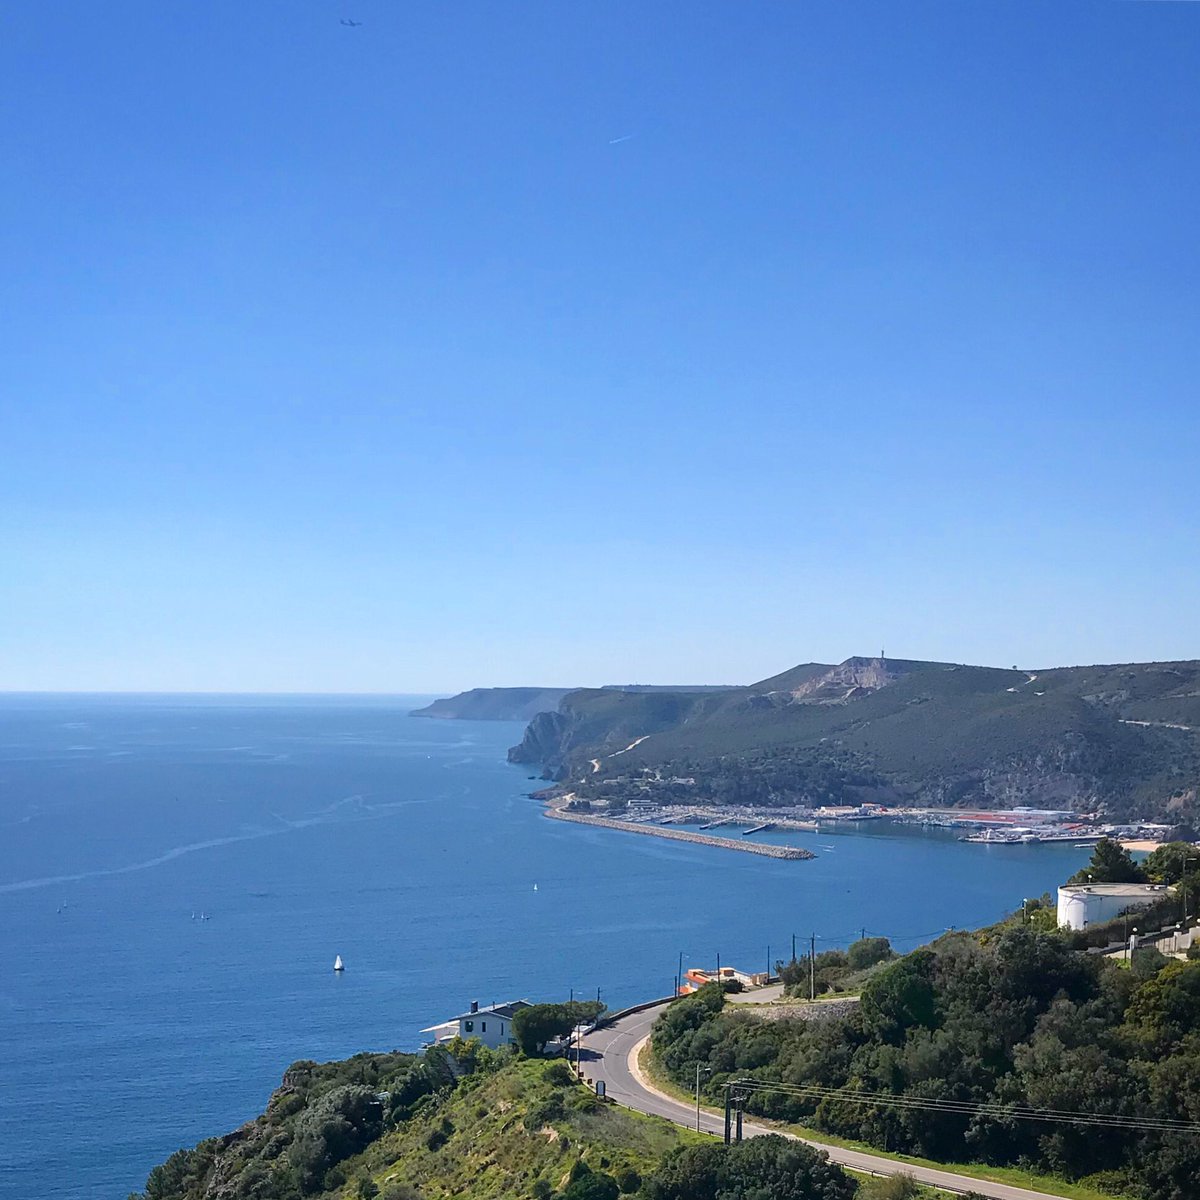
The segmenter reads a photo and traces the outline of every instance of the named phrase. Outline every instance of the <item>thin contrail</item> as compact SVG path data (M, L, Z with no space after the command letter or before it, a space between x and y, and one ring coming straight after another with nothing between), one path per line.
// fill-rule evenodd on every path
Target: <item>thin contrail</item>
M630 140L637 135L632 134L626 135L610 140L608 144L613 145L621 143Z

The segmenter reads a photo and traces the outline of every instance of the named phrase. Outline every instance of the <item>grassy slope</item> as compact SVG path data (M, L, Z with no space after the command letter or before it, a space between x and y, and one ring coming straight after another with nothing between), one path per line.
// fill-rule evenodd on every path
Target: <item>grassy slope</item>
M443 1105L381 1138L358 1157L342 1164L351 1181L364 1169L385 1191L388 1185L408 1184L427 1200L466 1195L475 1200L525 1200L539 1177L558 1189L574 1163L581 1157L589 1166L615 1173L628 1165L644 1175L673 1147L699 1139L697 1135L657 1118L643 1116L596 1100L579 1085L558 1086L545 1077L554 1064L522 1060L495 1074L467 1079ZM432 1150L427 1145L430 1132L444 1128L444 1119L452 1129L444 1145ZM533 1111L549 1112L545 1123L526 1120Z
M812 1128L778 1122L756 1115L753 1119L756 1124L772 1127L828 1144L878 1155L896 1162L929 1168L950 1170L976 1179L997 1182L1068 1197L1072 1200L1115 1200L1112 1196L1061 1178L1032 1173L1012 1168L982 1166L973 1163L941 1162L883 1151L872 1145L840 1137ZM694 1100L694 1096L678 1086L670 1077L654 1055L651 1042L642 1048L639 1064L646 1075L659 1089L682 1100ZM717 1113L715 1108L707 1108L708 1112Z

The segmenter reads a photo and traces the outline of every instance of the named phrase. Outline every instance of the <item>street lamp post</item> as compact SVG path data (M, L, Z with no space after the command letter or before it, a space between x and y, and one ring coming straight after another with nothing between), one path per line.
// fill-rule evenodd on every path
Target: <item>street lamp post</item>
M701 1131L700 1088L701 1074L712 1074L712 1068L702 1067L700 1063L696 1063L695 1088L696 1118L696 1128L697 1132Z
M815 932L811 936L810 951L810 1001L815 1001Z

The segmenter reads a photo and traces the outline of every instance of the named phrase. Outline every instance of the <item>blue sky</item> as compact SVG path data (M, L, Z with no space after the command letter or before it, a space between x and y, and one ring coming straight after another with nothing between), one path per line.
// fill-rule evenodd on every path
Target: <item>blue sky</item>
M1199 210L1200 6L1163 4L435 4L117 0L103 5L8 4L0 13L0 526L0 689L424 691L484 684L750 681L800 661L872 653L1025 666L1188 657L1200 654Z

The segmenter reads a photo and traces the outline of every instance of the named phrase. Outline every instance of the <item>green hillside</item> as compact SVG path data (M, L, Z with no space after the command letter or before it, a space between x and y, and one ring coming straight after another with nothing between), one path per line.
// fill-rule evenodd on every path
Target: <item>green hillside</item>
M922 1159L1001 1168L1010 1184L1027 1185L1032 1170L1072 1182L1061 1187L1045 1178L1056 1194L1127 1197L1131 1200L1195 1200L1200 1144L1194 1133L1200 1074L1200 961L1176 961L1146 950L1130 966L1076 951L1047 908L1041 930L1019 915L978 933L952 932L905 956L883 961L862 985L859 1003L821 1021L761 1019L750 1005L730 1005L715 984L667 1007L654 1025L652 1048L657 1064L682 1090L699 1076L710 1103L719 1101L729 1080L753 1078L746 1109L762 1116Z
M424 1055L366 1054L331 1064L299 1063L290 1068L263 1114L234 1132L178 1152L151 1173L141 1200L356 1200L360 1195L388 1200L439 1200L466 1195L479 1200L524 1200L556 1194L586 1167L613 1177L633 1191L673 1148L698 1142L699 1137L658 1118L647 1117L601 1102L575 1081L566 1063L525 1060L478 1050L478 1043L465 1043L451 1053L435 1050Z
M778 1138L755 1139L728 1149L709 1137L601 1100L576 1081L566 1062L519 1058L511 1051L489 1052L471 1041L421 1055L363 1054L343 1062L293 1065L263 1114L234 1132L178 1152L151 1173L144 1193L129 1200L506 1200L691 1200L700 1195L750 1195L791 1200L939 1200L946 1194L900 1181L860 1182L813 1150Z
M513 755L518 761L537 762L590 798L620 795L622 788L657 791L665 799L705 799L735 803L857 802L871 798L893 803L1046 805L1165 820L1195 820L1200 763L1200 662L1064 668L1038 672L925 662L855 658L833 667L808 663L744 689L712 695L578 691L565 697L556 713L538 717Z

